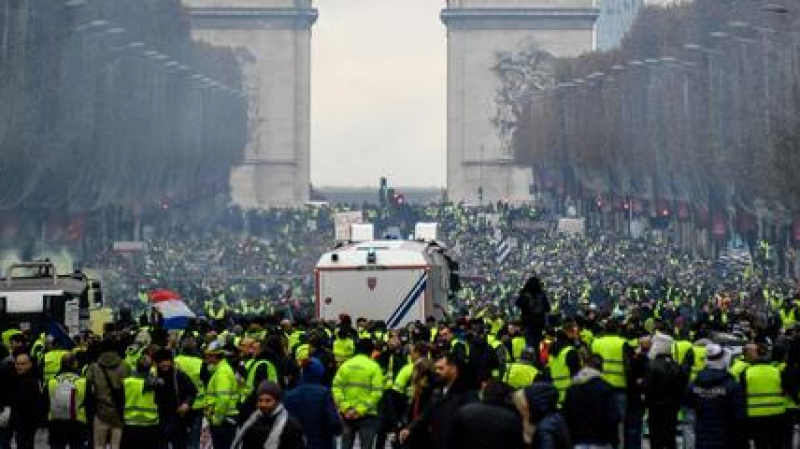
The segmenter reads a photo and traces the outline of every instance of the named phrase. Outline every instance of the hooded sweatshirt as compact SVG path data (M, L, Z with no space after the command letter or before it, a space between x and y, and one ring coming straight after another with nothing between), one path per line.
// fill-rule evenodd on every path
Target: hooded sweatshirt
M286 393L282 403L291 416L299 421L309 449L331 449L335 448L334 436L341 433L341 422L329 389L321 384L324 374L324 368L319 360L312 357L303 369L300 385Z
M124 388L124 380L128 373L127 366L123 363L123 359L115 351L107 351L100 354L97 361L88 367L86 375L87 381L94 393L94 402L96 410L96 417L105 423L113 427L123 427L125 421L118 411L123 408L125 404L116 404L111 390Z

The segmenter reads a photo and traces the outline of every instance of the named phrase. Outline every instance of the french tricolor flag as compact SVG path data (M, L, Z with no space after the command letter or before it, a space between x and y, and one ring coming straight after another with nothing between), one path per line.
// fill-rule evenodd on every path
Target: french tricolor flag
M164 327L169 330L176 329L185 329L190 318L194 318L196 316L187 306L178 293L165 289L160 289L149 292L149 297L152 304L164 318Z

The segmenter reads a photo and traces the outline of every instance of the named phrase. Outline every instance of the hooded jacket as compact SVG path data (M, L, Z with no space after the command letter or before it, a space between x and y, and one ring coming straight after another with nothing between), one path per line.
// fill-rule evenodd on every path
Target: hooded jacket
M92 393L91 399L95 412L96 417L105 423L113 427L123 427L124 421L119 412L125 404L116 404L112 394L112 389L122 389L125 378L128 374L128 370L121 357L115 351L106 351L101 353L96 362L89 366L86 373L87 383Z
M312 358L302 372L300 385L286 393L283 400L284 406L291 416L299 421L309 449L331 449L336 448L334 436L341 434L342 426L330 389L321 385L324 375L324 368L319 360Z
M746 418L746 410L744 393L740 384L725 370L711 369L707 368L699 372L694 382L689 385L686 397L686 404L696 412L695 430L696 440L695 445L697 449L745 448L747 444L746 436L743 431Z
M572 445L566 422L557 411L558 392L552 384L544 383L535 383L524 390L529 412L529 420L536 428L533 437L533 449L571 449Z
M614 388L602 378L602 373L586 366L574 378L570 387L568 387L562 413L567 423L572 441L576 444L617 446L619 442L617 429L622 417L616 402Z

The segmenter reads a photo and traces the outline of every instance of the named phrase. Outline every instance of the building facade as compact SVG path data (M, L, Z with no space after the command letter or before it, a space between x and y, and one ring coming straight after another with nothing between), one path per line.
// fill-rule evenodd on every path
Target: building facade
M233 47L242 68L244 81L243 87L248 99L248 141L243 164L232 171L231 178L231 195L234 203L247 209L303 205L308 200L310 192L310 60L311 28L319 15L310 0L183 0L192 20L193 37L214 45Z

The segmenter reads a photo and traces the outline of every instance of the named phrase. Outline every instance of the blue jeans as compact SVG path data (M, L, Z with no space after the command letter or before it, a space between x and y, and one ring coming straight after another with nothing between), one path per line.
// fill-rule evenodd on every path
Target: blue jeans
M372 449L379 425L379 421L377 417L373 416L367 416L353 420L343 420L343 429L341 443L341 449L352 449L354 445L357 432L359 437L360 448L365 449Z

